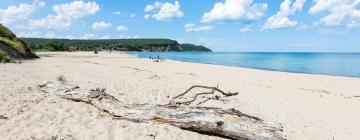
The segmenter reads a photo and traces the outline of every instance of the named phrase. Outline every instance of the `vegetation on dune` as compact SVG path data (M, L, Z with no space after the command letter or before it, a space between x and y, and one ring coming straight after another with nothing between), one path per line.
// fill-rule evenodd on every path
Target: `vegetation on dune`
M11 39L16 38L15 34L13 33L7 28L1 24L0 25L0 37L2 37L7 38L11 40Z
M13 33L7 28L1 24L0 25L0 44L1 58L3 61L5 57L8 58L8 57L15 58L32 58L36 57L31 51L31 50L24 41L16 37L17 36Z
M2 51L0 51L0 63L5 63L10 62L10 57L6 55L6 53Z
M26 47L23 47L23 45L24 45L22 41L16 37L16 35L9 30L9 29L4 26L0 24L0 42L15 49L21 53L26 53Z
M17 39L12 40L5 38L0 37L0 43L1 43L7 46L11 47L19 52L19 53L24 54L25 54L30 51L27 47L24 47L23 42L22 44L21 40L17 40Z
M23 38L23 40L27 42L32 50L39 51L67 51L71 48L75 47L84 50L91 51L99 49L109 49L121 51L150 51L163 52L174 51L178 52L185 51L212 51L207 48L202 46L198 46L190 44L179 44L177 41L168 39L106 39L84 40L76 39L72 40L68 39L52 39L30 38Z

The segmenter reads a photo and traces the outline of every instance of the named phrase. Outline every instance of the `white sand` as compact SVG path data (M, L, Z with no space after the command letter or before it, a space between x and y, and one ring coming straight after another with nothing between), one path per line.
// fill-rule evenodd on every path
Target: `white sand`
M106 114L87 104L69 101L55 96L50 96L40 92L36 87L38 82L47 81L56 81L57 76L63 74L68 84L75 84L87 89L99 87L107 88L107 93L111 94L120 100L129 103L167 104L170 98L184 91L192 85L196 84L212 86L218 85L222 89L228 91L236 91L241 94L230 98L229 102L225 104L218 101L210 101L202 105L229 108L235 108L247 113L264 119L277 121L283 124L288 140L356 140L360 138L360 78L355 78L275 72L257 70L241 68L170 61L155 63L149 60L136 58L127 55L113 54L103 54L95 55L91 53L78 52L74 53L43 53L41 59L26 61L21 64L0 64L0 114L9 118L0 120L0 139L48 139L52 138L77 139L167 139L222 139L218 137L204 135L161 124L141 124L120 120L113 120Z

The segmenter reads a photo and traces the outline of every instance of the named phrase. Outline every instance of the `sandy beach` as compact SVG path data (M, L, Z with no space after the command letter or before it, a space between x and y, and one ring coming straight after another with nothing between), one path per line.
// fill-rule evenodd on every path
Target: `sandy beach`
M360 78L289 73L258 70L243 68L190 63L168 60L164 62L156 63L151 60L138 58L126 54L112 53L93 54L92 52L78 52L74 53L60 52L58 53L37 53L42 58L33 60L27 60L20 64L11 63L7 64L0 64L0 124L0 139L106 139L110 140L125 139L157 140L179 139L223 139L218 137L200 134L164 124L157 124L135 123L124 120L114 120L94 107L87 104L63 99L40 92L36 85L43 81L57 81L58 75L63 75L68 85L77 85L85 89L106 88L107 93L112 95L121 101L131 104L167 104L171 98L183 92L193 85L219 86L222 90L240 93L236 96L231 97L228 102L208 101L201 106L228 108L234 108L261 118L278 122L283 125L286 138L290 140L356 140L360 138Z

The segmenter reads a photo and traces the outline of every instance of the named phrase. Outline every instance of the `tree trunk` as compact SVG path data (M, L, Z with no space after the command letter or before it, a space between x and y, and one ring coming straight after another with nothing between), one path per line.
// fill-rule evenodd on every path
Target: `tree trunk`
M80 89L78 86L70 88L56 86L48 82L44 83L39 85L40 89L44 92L61 97L62 98L87 103L94 106L100 110L108 113L117 119L123 119L138 123L154 123L167 124L187 130L209 135L214 135L225 138L244 140L250 139L251 140L285 140L284 136L282 132L282 125L277 123L266 122L257 117L251 116L234 109L227 109L204 107L173 106L169 105L158 105L136 104L126 104L121 102L112 96L105 93L105 89L87 90Z

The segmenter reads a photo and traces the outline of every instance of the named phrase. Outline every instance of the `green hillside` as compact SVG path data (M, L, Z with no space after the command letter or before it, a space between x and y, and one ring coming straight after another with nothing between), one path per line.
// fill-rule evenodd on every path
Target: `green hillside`
M168 39L100 39L84 40L76 39L72 40L68 39L52 39L30 38L23 38L24 41L28 43L31 49L37 51L68 51L72 47L80 48L82 50L86 50L91 51L97 49L110 49L122 51L146 51L167 52L172 51L176 52L187 51L212 51L206 47L189 44L179 44L177 41Z
M203 46L199 45L199 46L191 44L180 44L180 45L182 49L182 51L189 52L210 52L213 51Z
M18 58L24 59L29 58L33 58L37 57L31 52L31 50L24 41L16 37L16 35L7 28L1 24L0 25L0 62L4 61L8 61L10 59L20 59Z

